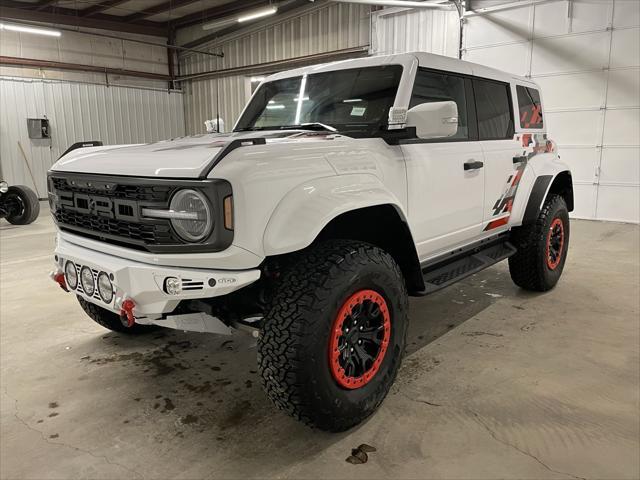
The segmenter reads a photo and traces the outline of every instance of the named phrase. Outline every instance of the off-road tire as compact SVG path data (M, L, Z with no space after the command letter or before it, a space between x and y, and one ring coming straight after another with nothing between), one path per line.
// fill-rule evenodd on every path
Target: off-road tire
M565 200L559 195L551 195L544 204L535 222L518 228L514 230L512 240L518 252L509 258L509 269L511 277L515 284L524 289L534 291L543 292L552 289L557 283L562 273L566 260L569 243L569 216ZM563 244L558 265L552 270L549 266L547 260L547 244L549 232L553 223L557 218L562 222L563 234Z
M38 217L40 210L40 205L37 195L29 187L18 185L9 187L8 191L4 194L6 198L5 201L11 196L17 197L14 199L22 205L21 211L10 213L5 219L10 223L16 225L24 225L32 223Z
M131 327L124 325L121 320L119 315L96 305L86 300L79 296L76 296L82 308L89 317L104 328L120 333L135 335L149 333L160 328L153 325L147 325L135 324Z
M360 423L377 409L384 399L394 381L400 366L406 342L408 302L407 292L400 268L388 253L368 243L343 240L331 240L309 248L284 272L276 289L270 310L265 316L264 327L258 341L258 360L262 383L267 395L279 409L310 426L329 431L344 431ZM378 292L386 302L391 321L391 333L390 340L377 372L367 383L357 389L348 389L340 386L332 374L329 356L329 345L331 333L339 309L354 293L367 290Z

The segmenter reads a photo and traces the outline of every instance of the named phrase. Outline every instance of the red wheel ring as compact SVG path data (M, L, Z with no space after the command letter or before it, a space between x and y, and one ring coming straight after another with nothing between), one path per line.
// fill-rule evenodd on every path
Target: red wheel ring
M388 306L384 298L374 290L360 290L347 299L339 310L331 328L329 346L329 363L332 376L341 387L348 389L356 389L365 385L375 377L383 361L390 342L391 332L391 320Z
M562 257L564 245L564 224L560 218L555 218L551 224L547 235L546 248L546 255L547 267L551 270L555 270L560 264Z

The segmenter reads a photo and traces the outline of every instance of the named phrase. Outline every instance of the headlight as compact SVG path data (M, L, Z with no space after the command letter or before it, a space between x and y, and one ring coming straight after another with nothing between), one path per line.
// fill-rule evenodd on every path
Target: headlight
M78 278L75 264L71 261L67 261L65 265L65 276L68 288L72 290L76 290L78 282Z
M213 224L211 209L204 195L194 190L186 189L177 192L173 197L170 203L171 219L171 223L177 234L183 239L190 242L197 242L203 240L210 234Z
M4 181L0 181L0 193L5 193L7 192L9 188L8 183Z

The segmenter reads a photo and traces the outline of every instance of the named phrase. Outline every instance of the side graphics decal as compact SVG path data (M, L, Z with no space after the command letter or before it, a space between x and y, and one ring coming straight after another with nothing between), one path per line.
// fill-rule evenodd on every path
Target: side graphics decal
M515 138L524 148L522 156L514 158L514 165L517 160L521 160L517 164L515 172L508 177L503 194L498 198L493 207L493 216L499 218L489 221L483 231L488 231L508 224L513 205L523 173L529 160L539 153L555 152L555 146L553 142L547 139L547 134L517 134Z

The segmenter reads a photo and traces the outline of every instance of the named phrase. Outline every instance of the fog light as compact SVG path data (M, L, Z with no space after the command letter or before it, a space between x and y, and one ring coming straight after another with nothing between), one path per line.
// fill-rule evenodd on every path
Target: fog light
M68 287L72 290L76 290L78 283L78 279L77 272L75 264L71 261L67 261L65 265L65 276Z
M113 287L109 275L105 272L101 272L98 277L98 281L97 283L98 287L98 291L101 298L105 303L110 304L113 299Z
M171 295L179 295L182 291L182 284L181 280L175 277L168 277L165 279L164 288L165 292Z
M95 291L95 286L93 274L90 268L86 266L81 268L80 278L81 284L85 294L92 297Z

